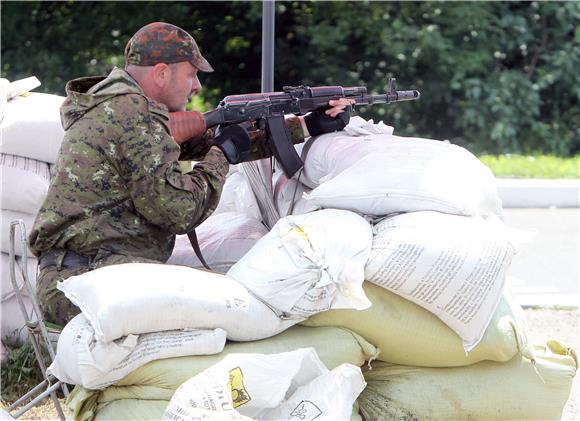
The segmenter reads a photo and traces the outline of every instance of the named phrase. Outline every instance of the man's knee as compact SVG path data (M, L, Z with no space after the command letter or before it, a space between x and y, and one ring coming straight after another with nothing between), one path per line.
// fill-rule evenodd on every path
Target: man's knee
M54 267L47 267L40 271L37 281L37 299L43 318L47 322L57 324L63 326L75 316L80 313L80 309L76 306L60 291L56 287L58 282L78 274L86 272L86 269L79 268L58 270Z

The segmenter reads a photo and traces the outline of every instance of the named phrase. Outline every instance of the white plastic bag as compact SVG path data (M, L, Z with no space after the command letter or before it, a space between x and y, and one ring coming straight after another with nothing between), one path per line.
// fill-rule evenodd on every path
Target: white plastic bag
M32 159L4 154L0 154L1 184L1 198L2 208L4 209L31 214L36 214L43 202L49 187L50 179L49 164Z
M229 174L226 179L218 205L213 215L220 214L226 212L232 212L241 213L260 221L262 218L255 196L245 175L242 172L236 171Z
M288 216L278 221L269 233L257 242L255 246L237 263L228 271L228 275L247 287L250 291L277 311L289 317L305 318L313 314L333 308L368 308L370 304L362 289L364 278L364 266L368 258L372 241L372 230L367 221L352 212L330 209L302 215Z
M257 340L272 336L288 328L300 320L282 320L267 306L250 294L245 287L236 281L223 275L177 265L142 263L129 263L107 266L69 278L57 285L58 289L65 293L66 297L79 307L94 329L96 339L108 342L128 335L182 329L208 329L223 328L227 333L228 339L240 341Z
M267 228L259 221L245 214L234 212L224 212L210 217L196 228L196 234L203 257L212 270L221 273L225 273L251 249L256 243L261 238L268 232ZM191 244L187 235L177 236L173 252L167 263L171 264L202 268L203 266L194 252Z
M204 411L217 412L220 419L237 419L241 416L264 420L293 419L311 420L315 419L342 420L350 419L353 404L365 385L360 368L347 364L343 364L329 372L311 347L278 354L231 354L215 365L189 380L178 388L167 407L163 419L180 420L202 419Z
M516 249L516 243L513 231L507 228L496 218L486 220L480 217L466 217L426 211L404 214L385 219L376 225L372 251L365 268L365 279L387 289L421 306L435 314L462 338L464 349L468 351L475 347L482 337L500 299L504 284L505 275Z
M317 208L338 208L381 217L393 213L431 210L460 215L486 215L498 212L501 206L493 173L466 149L440 141L417 138L407 138L382 134L359 137L345 136L343 132L318 137L310 148L305 161L304 181L317 188L303 197Z
M288 179L281 171L275 178L273 195L275 205L278 212L282 217L292 214L297 215L315 211L317 208L302 198L303 194L311 190L295 178Z
M226 339L226 332L222 329L205 330L201 329L195 330L167 331L127 336L111 342L105 343L95 339L94 331L89 322L83 315L79 314L72 319L65 327L59 337L56 358L48 369L49 373L66 383L80 385L88 389L102 389L114 383L150 361L168 358L192 355L207 355L218 354L223 350Z
M3 153L26 157L53 164L56 160L64 135L64 131L61 124L60 115L60 108L65 98L60 96L38 93L32 93L26 96L20 96L7 101L5 114L0 126L0 148Z

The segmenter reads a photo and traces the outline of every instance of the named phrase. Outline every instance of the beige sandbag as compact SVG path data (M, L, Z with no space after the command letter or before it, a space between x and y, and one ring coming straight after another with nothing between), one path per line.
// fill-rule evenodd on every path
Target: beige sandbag
M378 286L365 282L362 287L373 306L365 311L341 310L334 310L314 315L301 324L308 326L342 326L356 332L381 349L378 360L399 364L432 367L449 367L469 365L484 360L509 361L518 351L530 356L525 331L525 318L521 309L508 292L504 293L481 341L470 353L465 353L460 337L432 313L401 297Z
M227 343L222 354L209 356L191 356L153 361L139 368L115 384L102 391L87 390L81 387L76 387L67 402L73 418L77 420L92 420L98 414L98 419L140 419L136 416L130 417L131 412L127 410L128 418L123 418L123 414L108 409L122 405L121 400L134 401L126 403L138 405L134 400L150 402L164 400L168 402L179 385L221 360L224 356L233 353L258 353L269 354L285 352L305 347L313 347L324 364L331 370L344 362L361 367L367 360L374 358L378 352L376 348L358 335L346 329L330 327L320 328L311 328L300 326L295 326L282 333L271 338L247 343Z
M122 399L110 403L99 411L94 419L95 421L124 420L131 421L148 420L160 420L169 401L165 400ZM362 421L359 411L358 404L354 404L352 414L351 421Z
M506 363L487 361L464 367L454 368L425 368L376 363L371 370L364 373L368 385L359 399L362 414L368 420L398 420L402 419L445 420L559 420L568 397L577 368L577 353L556 341L549 341L545 347L535 347L535 363L518 355Z

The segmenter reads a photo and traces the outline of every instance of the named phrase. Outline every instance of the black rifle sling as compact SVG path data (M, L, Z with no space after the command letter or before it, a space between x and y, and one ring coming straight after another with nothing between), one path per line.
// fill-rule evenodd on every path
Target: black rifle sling
M269 139L274 156L282 168L287 178L291 178L297 171L303 167L303 163L295 149L289 132L286 126L283 114L278 116L267 117L267 127L269 135Z
M203 257L197 238L195 231L196 230L192 230L187 233L189 240L196 255L202 264L206 269L211 271L212 270L206 262L204 258Z

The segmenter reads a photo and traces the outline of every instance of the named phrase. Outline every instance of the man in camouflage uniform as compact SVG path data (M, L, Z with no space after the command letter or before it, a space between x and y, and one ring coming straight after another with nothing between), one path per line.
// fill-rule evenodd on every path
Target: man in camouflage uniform
M39 274L37 280L37 294L40 307L46 321L63 325L80 312L56 287L57 282L102 266L134 262L165 263L172 253L176 234L188 233L213 213L218 203L228 169L228 163L212 130L201 129L193 138L178 140L171 135L170 112L184 111L190 97L202 89L196 73L213 71L192 37L182 29L170 24L156 22L141 28L129 41L125 50L126 69L115 68L107 77L88 77L69 81L66 86L67 97L61 109L61 119L66 132L47 196L37 216L29 238L30 249L39 259ZM263 132L253 132L248 161L272 155ZM309 127L302 117L293 117L286 122L295 142L303 141ZM326 114L313 119L315 124L341 113L345 104L331 102ZM188 173L182 172L178 160L200 160Z

